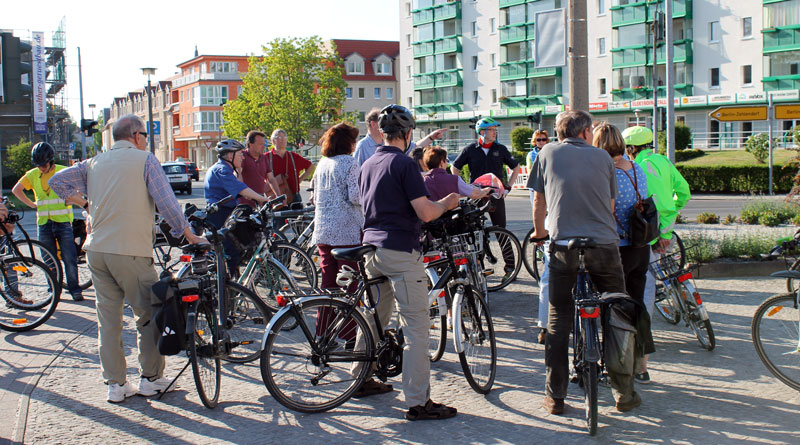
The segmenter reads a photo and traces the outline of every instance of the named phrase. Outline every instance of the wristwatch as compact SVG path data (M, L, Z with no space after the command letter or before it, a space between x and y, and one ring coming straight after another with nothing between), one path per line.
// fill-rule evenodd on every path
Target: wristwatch
M83 207L83 209L88 211L89 204L88 200Z

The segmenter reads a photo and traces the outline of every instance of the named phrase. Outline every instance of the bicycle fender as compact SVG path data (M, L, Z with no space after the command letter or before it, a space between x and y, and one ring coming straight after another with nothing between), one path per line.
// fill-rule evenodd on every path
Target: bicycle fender
M290 310L292 306L297 305L301 306L311 301L319 300L330 301L332 299L347 303L346 299L327 296L317 296L304 297L296 300L292 303L287 304L287 305L274 314L266 328L263 335L261 345L261 351L263 351L266 344L268 335L272 332L275 324L280 317Z
M452 324L454 333L453 337L455 350L457 354L463 353L465 349L463 339L460 332L457 336L455 331L459 331L462 324L462 310L452 310ZM457 291L453 298L452 308L461 308L462 301L464 296L463 291Z
M781 271L775 272L770 275L771 277L784 278L800 279L800 271L792 270L787 270L785 271Z
M596 340L595 335L587 335L588 329L590 325L595 320L581 320L584 325L581 330L586 340L587 347L584 356L585 361L594 362L598 362L600 359L600 353L599 346ZM596 332L597 330L596 324L592 329Z

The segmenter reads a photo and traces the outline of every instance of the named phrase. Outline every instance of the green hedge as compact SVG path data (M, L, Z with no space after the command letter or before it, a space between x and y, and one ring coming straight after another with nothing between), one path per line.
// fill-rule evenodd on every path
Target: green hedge
M720 192L751 193L768 192L769 186L769 179L768 166L764 165L748 166L708 166L678 165L677 169L689 183L690 189L693 193ZM778 193L787 193L792 189L794 176L797 172L797 168L793 166L774 165L773 169L774 191Z

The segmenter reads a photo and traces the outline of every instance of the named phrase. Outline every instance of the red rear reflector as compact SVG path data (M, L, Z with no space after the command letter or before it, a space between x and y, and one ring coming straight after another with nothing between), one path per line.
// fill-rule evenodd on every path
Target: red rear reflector
M695 292L693 295L697 304L699 305L703 304L703 302L698 292Z
M444 298L445 296L445 292L443 289L438 296L438 298Z
M190 255L182 255L179 257L179 261L182 262L186 263L191 262L192 256Z
M427 263L432 261L436 261L442 258L441 257L440 255L435 255L433 256L425 256L423 260L424 263Z
M181 297L181 301L185 303L189 303L198 301L199 297L199 295L195 295L186 295Z
M679 282L683 283L684 282L692 278L692 276L691 272L684 273L686 274L681 275L677 278Z
M464 257L465 258L459 258L454 260L455 264L455 265L459 266L468 264L468 258Z
M285 307L288 302L288 300L284 295L278 294L276 297L276 301L279 307Z
M583 318L597 318L600 316L600 312L599 308L581 308L580 311L580 317Z

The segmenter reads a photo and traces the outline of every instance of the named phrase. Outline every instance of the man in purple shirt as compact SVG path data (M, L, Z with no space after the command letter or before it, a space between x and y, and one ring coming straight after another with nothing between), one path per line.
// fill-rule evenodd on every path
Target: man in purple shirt
M427 354L429 326L427 284L420 246L421 220L427 222L438 218L446 211L458 206L458 195L453 193L438 201L429 200L417 163L404 153L411 141L411 134L415 126L414 118L406 108L398 105L389 105L380 112L379 125L385 145L381 146L361 167L359 182L365 218L363 242L378 248L366 256L366 271L370 277L385 276L388 280L380 284L380 298L376 309L383 326L391 319L393 304L395 300L400 313L399 318L405 341L403 357L403 392L408 410L405 415L407 420L441 419L456 416L457 409L432 402L430 398L430 362ZM376 386L374 393L386 392L392 388L373 381L364 384Z
M241 181L255 192L262 195L267 193L267 183L276 197L280 193L280 189L278 184L269 165L269 159L264 155L266 144L266 135L262 132L256 130L252 130L246 135L247 146L242 160L241 171ZM243 204L247 204L254 208L258 204L254 201L240 196L239 202Z

